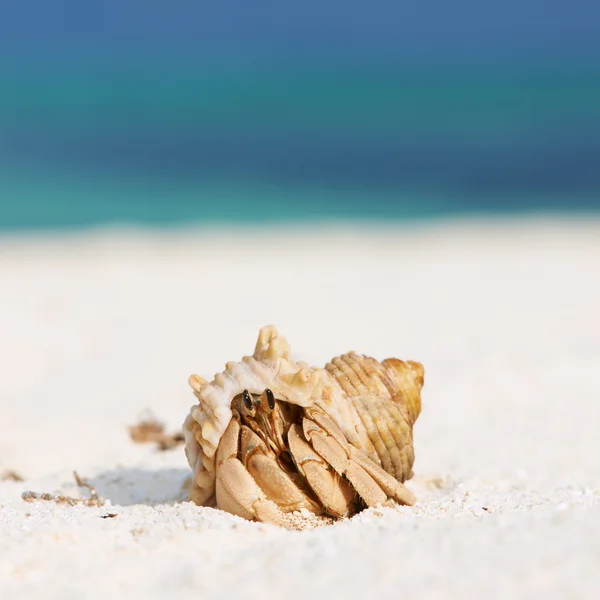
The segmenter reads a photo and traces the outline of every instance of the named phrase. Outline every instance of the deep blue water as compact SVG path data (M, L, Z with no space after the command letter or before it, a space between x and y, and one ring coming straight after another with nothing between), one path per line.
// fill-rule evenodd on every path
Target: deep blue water
M48 68L0 68L0 229L62 227L111 223L183 224L222 221L254 221L332 219L388 219L482 213L564 212L600 210L600 69L477 69L323 68L319 67L203 70L165 65L90 67L72 65Z

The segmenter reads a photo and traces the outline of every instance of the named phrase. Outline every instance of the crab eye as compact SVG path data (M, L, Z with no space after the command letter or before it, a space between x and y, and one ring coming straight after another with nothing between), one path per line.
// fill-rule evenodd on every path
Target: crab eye
M266 388L265 392L267 399L268 405L270 410L273 410L275 407L275 401L274 396L271 390Z
M243 401L246 408L250 411L253 409L253 404L252 399L248 391L249 390L244 390L242 395L243 397Z

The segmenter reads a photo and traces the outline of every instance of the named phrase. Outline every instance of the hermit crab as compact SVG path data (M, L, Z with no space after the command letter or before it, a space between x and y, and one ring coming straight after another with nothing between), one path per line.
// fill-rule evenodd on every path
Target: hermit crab
M402 484L414 474L413 426L421 410L420 392L424 381L424 369L420 363L391 358L380 361L352 352L333 359L323 368L313 368L291 358L289 345L272 325L260 330L254 353L238 362L228 362L224 371L209 382L194 374L189 381L198 402L191 409L183 425L186 457L193 471L190 500L200 505L214 506L247 519L278 524L290 528L297 526L299 515L324 522L353 515L365 507L396 503L410 505L415 502L414 495Z

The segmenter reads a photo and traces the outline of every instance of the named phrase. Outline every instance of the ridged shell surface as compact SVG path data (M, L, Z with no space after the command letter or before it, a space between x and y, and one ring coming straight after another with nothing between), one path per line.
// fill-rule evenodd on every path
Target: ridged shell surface
M326 365L327 372L339 384L341 399L337 402L349 404L358 416L358 421L339 418L325 398L318 401L336 421L350 443L362 450L402 483L411 477L414 460L413 439L413 426L421 410L420 392L424 381L424 372L421 364L411 361L406 362L392 358L381 361L352 352L336 358Z
M291 360L289 346L272 325L261 328L253 355L244 357L240 362L228 362L224 372L217 374L212 382L207 382L194 375L190 377L190 384L199 402L191 408L183 426L186 457L193 471L193 481L189 499L200 505L214 505L215 475L215 453L220 440L232 417L231 400L245 389L258 395L266 388L270 388L278 399L303 407L319 406L336 422L350 443L363 451L392 475L402 482L411 477L414 458L412 429L421 409L420 391L423 384L423 368L419 363L391 358L381 362L353 352L335 358L323 368L311 368L307 364Z

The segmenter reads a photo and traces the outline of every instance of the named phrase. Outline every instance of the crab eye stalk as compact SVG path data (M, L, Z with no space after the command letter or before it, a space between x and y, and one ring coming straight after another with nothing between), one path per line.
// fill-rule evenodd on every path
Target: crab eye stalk
M266 388L265 393L267 400L268 405L270 410L274 410L275 406L275 401L273 393L270 389Z
M252 399L248 391L249 390L244 390L242 395L243 403L247 410L252 411L254 407Z

